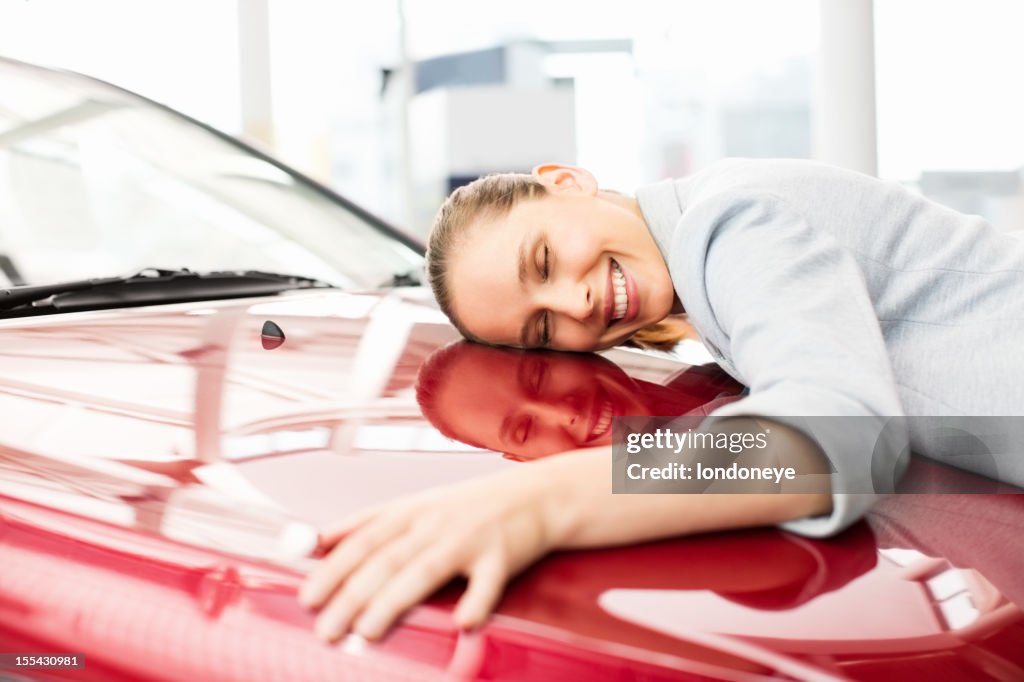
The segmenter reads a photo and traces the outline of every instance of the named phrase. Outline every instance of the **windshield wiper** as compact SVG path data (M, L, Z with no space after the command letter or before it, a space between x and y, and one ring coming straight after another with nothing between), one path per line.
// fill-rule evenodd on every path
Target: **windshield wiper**
M9 255L0 253L0 270L8 279L9 283L16 286L20 286L25 284L24 278L15 263Z
M146 268L133 275L73 281L48 285L24 286L0 290L0 317L12 317L53 312L159 304L204 300L271 295L289 290L315 288L333 288L333 284L312 278L259 271L233 271L198 273L187 269L171 270Z

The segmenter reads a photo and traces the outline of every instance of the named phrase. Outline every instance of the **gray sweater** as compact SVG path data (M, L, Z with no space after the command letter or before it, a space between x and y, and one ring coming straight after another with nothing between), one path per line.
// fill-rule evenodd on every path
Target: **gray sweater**
M810 161L727 159L681 180L667 180L636 191L642 214L669 267L674 286L693 325L720 366L750 388L750 396L714 411L713 416L751 415L778 418L800 428L798 417L815 415L880 416L1024 415L1024 241L998 231L979 217L963 215L917 195L898 184ZM830 441L814 436L835 467L833 490L853 491L834 494L833 515L787 523L786 528L815 537L833 534L858 519L875 500L870 481L882 470L899 476L901 442L880 453L873 438ZM971 469L936 433L909 419L909 446L916 452ZM1023 432L997 456L997 477L1024 486Z

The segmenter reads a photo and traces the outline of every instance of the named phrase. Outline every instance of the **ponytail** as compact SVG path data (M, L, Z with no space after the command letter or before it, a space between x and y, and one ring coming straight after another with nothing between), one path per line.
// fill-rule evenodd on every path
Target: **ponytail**
M685 338L697 339L698 337L695 331L685 315L665 317L662 321L640 328L624 345L645 349L664 350L670 350Z

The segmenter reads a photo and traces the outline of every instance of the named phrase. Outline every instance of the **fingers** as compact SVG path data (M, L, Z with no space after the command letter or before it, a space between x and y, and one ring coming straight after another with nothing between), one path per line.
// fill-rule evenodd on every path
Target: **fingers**
M478 558L469 571L465 570L465 559L456 545L435 545L429 535L415 535L402 538L379 550L354 572L341 588L330 598L317 619L316 634L328 642L336 640L351 628L367 639L378 639L411 607L425 599L456 575L469 574L469 585L456 610L455 621L461 627L473 627L482 624L499 599L508 575L500 551L490 551Z
M390 576L384 587L377 592L356 621L355 630L361 635L369 639L375 639L383 635L391 625L412 606L422 601L452 578L463 572L453 549L433 547L423 552L394 575Z
M361 635L371 639L379 638L409 607L426 598L454 576L467 575L470 584L459 602L454 619L462 628L480 625L496 605L508 576L547 551L546 502L553 489L544 479L539 482L518 475L462 483L423 493L359 513L324 531L320 541L337 544L315 567L300 590L299 601L308 607L321 607L316 626L317 635L332 642L354 626Z
M508 578L507 570L498 552L493 552L480 558L470 573L468 587L456 606L453 617L457 626L466 629L474 628L480 625L494 609L501 596L503 588Z
M299 602L308 608L320 606L363 560L379 547L404 531L409 521L402 515L380 516L371 523L360 528L330 552L308 576L299 593Z
M318 616L315 629L318 636L327 641L333 641L348 631L354 618L364 610L367 604L418 552L422 551L430 539L417 535L412 535L397 539L369 556L344 582L342 586L330 598ZM389 620L380 627L381 633L389 624ZM371 636L364 632L359 632L365 636Z
M344 518L320 531L318 537L318 545L323 548L328 548L334 545L344 537L355 530L378 514L384 505L378 504L358 511Z

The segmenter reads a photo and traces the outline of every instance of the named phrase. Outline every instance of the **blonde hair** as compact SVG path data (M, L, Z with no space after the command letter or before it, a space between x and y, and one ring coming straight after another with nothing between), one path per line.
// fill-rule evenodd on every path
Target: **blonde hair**
M515 173L501 173L481 177L451 193L436 214L429 234L426 258L426 270L428 282L441 309L465 338L476 342L488 343L469 332L454 313L452 295L447 276L452 256L470 224L482 216L499 217L507 215L518 202L544 196L547 191L544 185L531 174ZM671 317L638 330L626 343L637 347L669 350L685 337L690 327L685 321Z
M670 350L685 338L696 336L685 315L667 317L659 322L648 325L636 331L625 344L646 349Z

